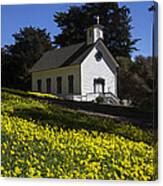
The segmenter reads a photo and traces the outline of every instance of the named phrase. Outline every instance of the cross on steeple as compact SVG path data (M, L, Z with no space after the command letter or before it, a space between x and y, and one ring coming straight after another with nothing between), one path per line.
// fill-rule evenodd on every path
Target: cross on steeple
M100 20L99 14L97 17L96 15L97 24L99 24Z

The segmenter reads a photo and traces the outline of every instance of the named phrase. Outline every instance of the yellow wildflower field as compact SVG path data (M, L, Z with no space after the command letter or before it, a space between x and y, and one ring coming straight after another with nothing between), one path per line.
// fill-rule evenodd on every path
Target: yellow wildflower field
M74 123L75 116L79 120L80 115L75 115L75 112L69 110L65 110L56 105L50 106L46 103L24 98L4 92L2 94L2 117L1 146L1 174L5 177L30 177L37 178L44 177L48 178L81 179L98 179L121 180L153 180L157 179L157 143L153 143L153 135L151 131L145 131L129 124L121 125L115 124L109 120L95 119L92 116L88 117L86 122L84 114L81 118L78 128ZM89 119L91 123L93 120L97 126L91 130L90 130L81 126L88 125L89 127ZM95 129L101 126L96 124L97 121L105 123L106 127L101 130ZM68 120L62 118L64 114L68 114L70 119ZM52 115L52 108L56 109L57 115ZM68 122L72 122L73 127L69 127ZM125 131L120 133L120 126ZM45 111L49 114L43 117L45 113L41 110ZM114 129L109 125L110 123L114 125Z

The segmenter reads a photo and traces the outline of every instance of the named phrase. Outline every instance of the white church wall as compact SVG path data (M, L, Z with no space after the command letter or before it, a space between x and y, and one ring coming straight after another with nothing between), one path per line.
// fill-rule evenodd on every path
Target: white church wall
M98 62L95 57L96 52L97 54L97 50L98 49L94 48L93 49L81 65L81 91L82 95L85 95L89 93L92 93L94 92L94 79L101 78L102 78L106 81L105 82L104 92L111 92L116 95L117 94L116 89L116 75L112 72L103 58ZM90 95L92 94L88 94Z
M51 78L51 93L57 94L57 77L62 77L62 93L59 95L64 97L69 94L68 91L68 77L69 75L73 75L74 77L74 94L80 94L80 75L79 77L80 70L80 66L78 65L74 65L72 66L55 69L53 69L45 71L35 72L32 73L32 91L38 91L37 84L37 80L42 80L42 92L46 93L47 92L46 85L46 80L47 78Z

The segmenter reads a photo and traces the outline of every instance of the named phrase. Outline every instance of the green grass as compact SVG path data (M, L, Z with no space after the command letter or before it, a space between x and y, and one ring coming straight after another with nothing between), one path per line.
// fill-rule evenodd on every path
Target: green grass
M31 98L25 98L18 96L14 90L14 94L10 91L2 89L2 96L2 175L4 176L35 177L75 178L109 179L120 179L153 180L157 178L157 143L153 131L149 130L144 130L131 124L131 123L116 122L112 119L91 116L69 109L42 101L38 101Z
M34 92L30 91L23 91L21 90L8 88L2 87L2 91L6 91L11 93L18 94L24 96L22 95L26 96L30 96L44 98L45 98L60 99L61 99L61 98L53 94L47 93Z

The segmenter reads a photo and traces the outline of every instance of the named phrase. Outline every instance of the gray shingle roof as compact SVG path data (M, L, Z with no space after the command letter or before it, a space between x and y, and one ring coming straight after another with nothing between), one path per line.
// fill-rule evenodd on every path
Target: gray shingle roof
M34 65L30 71L31 72L46 70L51 69L67 66L71 65L80 64L92 48L93 46L91 45L87 46L84 42L82 43L81 43L73 45L59 49L53 49L49 51L46 52Z
M86 43L81 43L73 45L59 49L54 49L47 52L36 62L30 71L31 72L41 71L46 70L58 68L72 65L81 64L82 62L89 53L93 48L95 46L100 46L101 50L106 52L107 54L107 59L109 59L110 63L111 63L115 66L118 67L118 65L114 58L109 51L105 46L101 39L100 39L95 43L91 45L86 45Z

